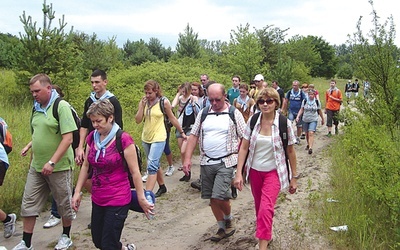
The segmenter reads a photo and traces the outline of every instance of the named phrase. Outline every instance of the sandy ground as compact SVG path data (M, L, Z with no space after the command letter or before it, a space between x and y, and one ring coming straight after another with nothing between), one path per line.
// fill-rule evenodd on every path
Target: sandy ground
M190 187L190 182L180 182L179 178L183 176L182 172L175 171L172 177L165 177L165 182L169 192L157 199L155 210L157 214L153 220L148 220L142 214L131 211L126 221L121 240L123 244L134 243L138 249L236 249L256 249L257 241L254 237L255 227L255 216L251 192L247 186L232 203L232 211L236 221L236 233L231 237L215 243L207 239L217 231L217 226L209 205L209 200L201 200L199 191ZM319 126L317 133L312 155L309 155L305 149L306 141L302 140L300 145L296 145L298 165L298 172L303 176L298 181L298 192L292 195L288 194L281 195L275 210L274 225L274 240L269 249L333 249L320 233L313 230L306 217L307 213L313 212L309 205L310 197L322 190L327 184L329 163L323 156L323 150L329 143L331 139L325 137L326 127ZM89 195L86 194L77 217L72 226L73 249L95 249L87 226L90 220L91 203ZM33 245L36 250L47 249L52 249L55 245L63 227L59 225L51 229L42 228L50 213L45 211L37 220L33 238ZM12 238L4 239L1 229L0 238L0 246L4 246L10 250L22 239L22 222L18 220L16 232ZM198 157L194 157L193 180L197 179L199 172Z

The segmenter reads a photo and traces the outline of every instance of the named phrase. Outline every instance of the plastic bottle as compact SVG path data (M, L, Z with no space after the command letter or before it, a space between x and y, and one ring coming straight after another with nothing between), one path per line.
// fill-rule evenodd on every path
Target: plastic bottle
M152 195L151 197L151 192L147 190L145 192L145 197L149 204L150 203L152 205L154 205ZM150 220L154 219L154 215L150 214L149 213L149 218ZM153 209L150 211L153 212Z

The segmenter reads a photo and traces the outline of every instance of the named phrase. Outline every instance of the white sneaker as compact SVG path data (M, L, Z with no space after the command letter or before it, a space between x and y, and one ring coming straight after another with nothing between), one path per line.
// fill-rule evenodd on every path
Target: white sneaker
M52 215L51 214L48 220L43 226L43 228L49 228L53 227L57 225L61 222L61 219L56 217Z
M131 244L127 244L125 248L127 250L136 250L137 249L135 245L132 243Z
M57 250L66 250L73 245L73 243L71 239L65 234L62 234L57 244L54 249Z
M32 245L28 248L25 243L24 240L20 240L22 241L11 250L34 250L33 246Z
M169 166L165 174L167 176L172 176L173 173L175 169L173 165Z
M12 236L13 235L15 231L16 215L13 213L7 215L11 217L11 220L9 222L5 223L4 224L4 238L8 238Z
M146 172L142 177L142 181L145 182L146 182L148 177L148 173Z

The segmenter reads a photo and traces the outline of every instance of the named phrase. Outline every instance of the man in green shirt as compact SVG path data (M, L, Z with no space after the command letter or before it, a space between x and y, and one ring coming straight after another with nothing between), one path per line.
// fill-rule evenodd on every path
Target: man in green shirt
M31 118L32 138L32 159L27 179L21 207L21 215L23 218L23 236L22 241L12 250L18 250L33 249L31 242L36 219L46 202L49 194L51 192L58 205L58 211L62 217L63 231L55 249L67 249L73 245L70 236L70 232L72 221L76 216L71 207L73 170L74 164L73 152L71 145L73 138L72 132L77 129L69 104L62 99L59 103L58 110L59 122L53 117L53 101L59 97L58 93L52 89L52 84L50 78L44 74L38 74L30 79L30 91L35 99L34 104L34 111Z

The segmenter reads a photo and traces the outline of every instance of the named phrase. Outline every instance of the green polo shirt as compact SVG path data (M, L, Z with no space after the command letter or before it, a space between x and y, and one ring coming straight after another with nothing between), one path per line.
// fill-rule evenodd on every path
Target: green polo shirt
M44 165L51 159L62 139L62 135L77 130L75 122L71 112L70 105L65 101L60 101L58 108L59 122L54 118L52 111L53 111L53 104L49 106L45 113L34 111L32 118L31 125L33 129L32 140L32 150L33 154L32 165L37 172L41 172ZM67 151L56 165L55 164L54 172L62 171L74 168L74 164L73 148L70 145Z

